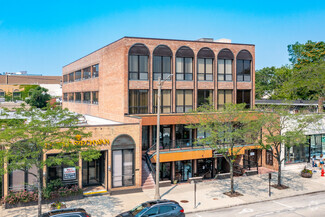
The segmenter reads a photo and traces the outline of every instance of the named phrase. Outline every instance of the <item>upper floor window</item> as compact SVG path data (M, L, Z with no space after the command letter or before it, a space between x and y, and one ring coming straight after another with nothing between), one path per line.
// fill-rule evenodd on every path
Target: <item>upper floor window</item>
M75 72L75 81L77 81L81 80L82 75L81 70L79 70Z
M1 98L5 97L5 93L1 88L0 90L0 96Z
M197 57L198 59L198 80L201 81L212 81L213 79L213 61L215 56L214 55L213 51L209 48L202 48L198 53Z
M228 49L224 49L220 51L218 55L218 81L232 81L232 62L234 58L233 53Z
M193 80L193 66L194 52L188 47L184 46L180 48L179 48L177 52L176 53L176 80L184 80L189 81Z
M244 103L246 104L246 108L250 108L251 96L251 90L237 90L237 104Z
M129 114L144 114L148 113L148 90L129 90Z
M68 101L68 93L63 93L63 101Z
M251 54L247 51L245 50L241 50L237 56L237 81L241 82L242 81L251 81L251 64L252 58Z
M83 71L83 79L90 79L91 77L91 67L86 67L88 68L84 68Z
M74 72L70 73L69 74L69 82L74 82Z
M96 64L92 66L92 76L93 78L98 77L99 73L99 66L100 65Z
M233 102L232 97L233 93L232 95L232 90L218 90L218 99L217 108L220 109L224 108L225 104L228 104Z
M192 110L193 108L193 91L191 90L176 90L176 111L177 113L188 112Z
M20 90L16 89L15 89L13 93L13 97L16 98L16 99L21 98L21 94Z
M98 91L93 91L92 94L92 104L98 104Z
M81 102L81 92L76 92L75 95L75 102Z
M84 92L83 95L83 103L90 103L91 99L91 95L90 92Z
M171 64L172 52L169 47L168 47L164 45L160 45L154 50L153 55L153 78L154 80L158 80L159 76L163 81L163 79L167 79L167 78L171 73Z
M68 98L69 102L74 102L74 93L68 93Z
M211 90L198 90L198 99L197 104L198 102L198 107L201 106L205 104L209 104L211 105L213 101L213 91Z
M129 53L129 80L148 80L148 63L149 51L147 47L145 45L141 44L135 44L130 48Z
M161 103L160 101L161 109L161 113L170 113L171 111L171 90L162 90L161 93ZM153 97L153 112L156 113L157 113L157 106L158 90L154 90Z
M67 83L68 81L68 75L63 75L63 83Z

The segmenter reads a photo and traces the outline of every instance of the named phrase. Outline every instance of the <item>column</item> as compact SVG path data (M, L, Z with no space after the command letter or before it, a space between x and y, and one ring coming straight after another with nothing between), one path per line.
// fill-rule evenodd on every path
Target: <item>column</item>
M79 168L78 179L78 184L79 188L80 188L84 187L82 185L82 160L81 153L79 153L79 160L78 164Z
M174 182L175 178L175 161L172 161L172 165L171 178L172 180L170 181Z
M193 177L195 177L195 175L197 172L197 159L192 160L194 161L193 164Z
M105 188L108 192L108 176L107 178L108 170L108 152L106 149L104 156L105 154L105 174L102 174L105 176L104 181L105 184Z

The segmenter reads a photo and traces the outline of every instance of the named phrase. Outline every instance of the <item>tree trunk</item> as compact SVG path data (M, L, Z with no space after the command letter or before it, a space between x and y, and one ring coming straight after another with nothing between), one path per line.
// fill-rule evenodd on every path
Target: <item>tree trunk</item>
M322 113L323 111L323 105L324 97L319 97L318 102L318 113Z
M233 164L230 160L229 164L230 166L230 173L231 187L231 194L235 193L234 192L234 186L233 171Z
M38 217L41 217L42 213L42 169L38 169Z
M281 186L282 185L281 180L281 160L278 159L278 186Z

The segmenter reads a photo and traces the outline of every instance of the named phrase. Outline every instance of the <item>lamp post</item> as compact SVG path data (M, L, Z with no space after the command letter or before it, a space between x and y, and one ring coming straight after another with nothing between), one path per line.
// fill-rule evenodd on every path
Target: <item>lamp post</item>
M160 107L161 92L161 88L164 82L172 76L172 74L169 75L169 76L162 81L161 82L161 77L158 77L158 84L157 105L157 126L156 145L156 180L155 191L155 195L154 199L160 199L159 185L160 167L160 113L161 105Z

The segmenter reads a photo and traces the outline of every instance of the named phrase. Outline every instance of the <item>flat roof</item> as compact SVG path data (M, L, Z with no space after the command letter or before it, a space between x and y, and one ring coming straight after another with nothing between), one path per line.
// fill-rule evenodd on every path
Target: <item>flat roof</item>
M79 58L78 59L67 64L62 67L63 68L73 63L98 51L104 48L121 40L127 38L136 39L140 39L157 40L175 41L191 42L202 43L207 43L212 44L210 43L221 44L228 44L239 45L256 46L253 44L235 43L218 42L212 41L203 41L193 40L175 39L171 39L159 38L141 37L127 36L125 36L108 44L90 53Z

